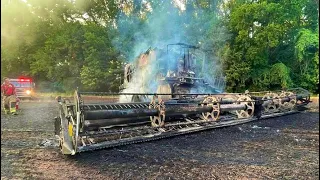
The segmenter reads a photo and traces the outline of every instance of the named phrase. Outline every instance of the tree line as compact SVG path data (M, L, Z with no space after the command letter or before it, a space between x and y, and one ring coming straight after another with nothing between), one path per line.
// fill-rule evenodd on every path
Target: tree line
M318 33L319 0L313 0L196 0L192 1L184 0L161 0L157 1L151 0L75 0L71 1L67 0L2 0L1 5L1 77L16 77L21 75L30 76L36 80L37 88L43 91L52 91L69 92L78 87L85 90L94 91L118 91L123 73L123 65L134 57L137 45L142 37L167 36L181 33L186 35L184 39L188 43L197 45L209 50L208 63L214 64L226 77L226 92L241 92L247 89L251 91L296 87L302 87L319 94L319 46ZM179 17L171 26L180 25L172 32L167 32L166 23L170 21L162 15L169 12L169 17ZM157 26L156 19L163 23Z

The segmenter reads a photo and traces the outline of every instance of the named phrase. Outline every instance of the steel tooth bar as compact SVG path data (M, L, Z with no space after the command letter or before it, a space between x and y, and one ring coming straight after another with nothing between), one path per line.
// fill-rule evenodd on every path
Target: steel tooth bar
M91 109L91 107L97 109L96 106L97 105L102 105L110 108L105 108L107 109L111 108L112 109L117 109L129 106L132 104L134 107L135 108L143 108L148 107L149 103L142 102L140 103L120 103L114 104L116 103L98 104L87 104L82 106L84 107L88 107L86 108ZM170 100L171 101L165 102L165 105L181 105L197 104L201 104L201 101L203 100L199 100L195 101L195 100L190 101L182 100L178 101L174 101ZM218 102L221 104L230 104L238 102L234 99L230 98L222 98L222 100ZM291 98L290 97L286 97L281 99L281 102L286 102L290 101ZM264 104L266 104L270 103L273 99L269 99L264 101ZM297 96L297 100L299 100L303 99L303 96ZM254 100L252 101L256 101L258 100Z

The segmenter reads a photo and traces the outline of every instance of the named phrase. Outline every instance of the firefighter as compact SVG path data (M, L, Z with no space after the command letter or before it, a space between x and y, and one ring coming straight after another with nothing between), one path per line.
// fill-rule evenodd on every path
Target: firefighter
M17 114L16 109L16 90L15 86L11 83L10 83L8 78L4 78L4 82L1 86L1 91L3 106L6 115L9 112L13 114Z

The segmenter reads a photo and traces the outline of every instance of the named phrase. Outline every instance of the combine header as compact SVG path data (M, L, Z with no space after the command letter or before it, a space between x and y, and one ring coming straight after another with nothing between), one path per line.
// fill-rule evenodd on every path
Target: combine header
M310 102L310 93L304 89L296 88L285 91L240 93L210 94L176 94L118 93L120 94L97 92L75 92L73 102L58 97L59 107L59 117L56 118L56 135L58 135L60 140L60 146L62 153L72 155L81 152L147 141L209 129L240 124L256 120L285 115L297 112ZM152 98L149 102L132 102L126 103L104 102L98 102L92 103L85 98L92 95L103 96L127 96L140 95ZM164 100L159 97L162 96L184 97L182 98L172 98L168 100Z

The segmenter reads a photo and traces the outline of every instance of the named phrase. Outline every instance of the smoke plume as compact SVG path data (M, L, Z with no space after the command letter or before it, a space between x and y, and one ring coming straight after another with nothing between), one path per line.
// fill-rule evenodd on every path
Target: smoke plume
M117 21L117 28L120 34L118 38L114 40L114 45L120 49L125 55L128 60L128 63L134 63L141 53L145 53L148 49L155 50L157 54L157 58L156 62L150 63L146 66L144 70L137 68L133 76L131 81L123 92L138 93L155 93L158 85L156 80L155 82L157 73L161 71L165 73L178 67L178 60L182 58L178 51L174 46L170 47L170 51L174 53L165 54L168 44L177 43L184 43L194 45L204 49L203 45L210 44L206 33L213 33L207 29L213 27L208 24L212 24L212 20L209 15L199 9L197 11L192 7L192 3L187 3L184 1L175 0L171 1L162 1L156 6L152 6L145 1L144 7L148 7L149 8L140 9L139 15L143 14L143 17L135 16L128 16L124 13L121 13ZM209 62L204 61L204 58L208 59L203 51L192 52L197 58L194 63L195 63L196 76L200 76L204 78L214 86L216 82L213 80L217 74L215 69L217 62L212 62L212 57ZM200 15L204 16L208 15L208 20L198 18L199 23L195 17ZM124 44L125 44L132 49L122 49ZM159 52L164 52L165 56L159 57ZM218 89L223 90L223 81ZM194 88L193 92L197 92L199 90ZM209 63L211 66L208 68ZM196 25L199 27L194 27Z

